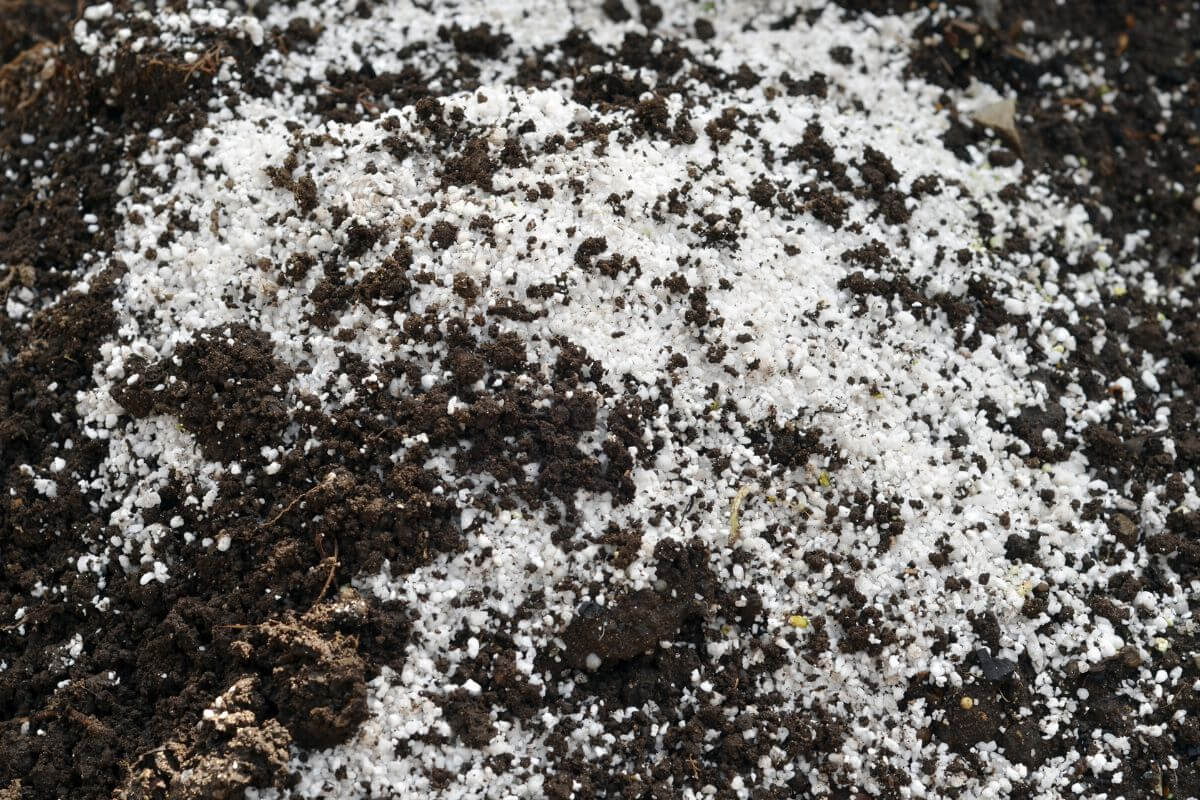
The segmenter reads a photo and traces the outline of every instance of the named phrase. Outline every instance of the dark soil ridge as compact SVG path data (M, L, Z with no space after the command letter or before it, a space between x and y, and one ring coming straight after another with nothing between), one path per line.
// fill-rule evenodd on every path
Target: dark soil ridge
M53 587L56 603L45 603L0 631L0 651L8 668L1 675L0 788L12 797L228 796L249 785L286 785L291 742L320 747L348 735L365 717L365 679L379 664L364 654L379 645L389 659L402 650L406 622L398 610L381 608L329 585L336 565L328 558L308 597L326 602L303 616L220 617L201 600L217 597L218 583L201 568L196 577L210 587L164 600L131 577L107 588L83 578L69 564L77 547L64 537L46 541L48 530L74 531L84 539L104 537L103 527L76 488L52 503L20 489L19 464L42 464L55 455L45 445L74 438L81 445L65 454L70 468L85 474L103 457L99 442L79 437L73 396L89 384L99 344L113 335L116 318L110 305L125 270L119 262L103 263L116 225L118 166L134 160L154 127L184 139L204 120L206 102L223 91L213 78L217 57L230 56L247 72L259 55L242 41L200 32L210 60L190 64L152 48L120 57L114 76L99 77L95 63L67 36L75 4L8 3L0 29L6 64L0 70L0 145L14 175L0 192L0 259L9 265L2 291L28 290L34 298L28 325L3 316L0 331L0 473L11 490L0 503L0 526L6 541L0 607L13 611L12 599L29 593L37 581ZM94 653L82 663L54 655L73 632L85 634ZM104 592L123 623L97 632L91 605ZM202 719L200 712L214 701L234 718ZM43 165L45 142L69 143ZM93 274L85 290L62 291L89 271ZM172 782L182 768L196 773L185 788ZM36 178L49 178L51 190L31 191Z
M386 558L398 574L462 544L437 478L419 467L421 450L397 469L383 456L362 458L365 423L383 454L419 430L435 446L467 424L475 466L506 477L520 467L506 463L504 434L534 431L533 451L526 457L549 462L544 485L519 487L519 499L539 505L547 493L569 502L576 488L625 492L620 488L628 444L614 439L613 460L606 470L581 460L574 441L594 424L596 400L592 389L562 397L584 376L599 378L601 367L565 342L554 388L565 419L537 410L539 398L526 390L504 387L474 421L444 419L447 395L438 392L385 409L396 424L381 428L371 408L331 421L318 414L296 416L331 446L308 464L286 464L297 483L275 482L260 499L247 497L232 483L222 489L223 502L198 520L181 502L192 491L182 482L157 509L164 521L183 513L199 535L232 542L201 557L167 548L179 576L164 588L135 575L97 584L94 578L74 571L76 543L56 540L46 547L45 530L77 530L79 540L103 543L109 533L74 488L50 502L19 477L18 465L48 463L44 443L69 439L78 426L71 397L90 383L99 344L114 335L115 316L110 305L124 269L115 262L93 277L86 292L69 292L35 313L29 326L5 329L13 367L1 378L3 470L21 490L0 508L0 527L10 533L2 607L37 584L60 585L53 601L41 604L0 632L0 708L4 709L0 784L22 797L236 797L248 786L287 786L291 747L328 747L348 738L366 717L366 681L384 664L399 668L408 629L403 608L379 604L346 587L350 576L377 572ZM202 120L205 101L222 93L206 66L184 66L167 53L130 54L115 85L91 77L97 72L70 41L57 50L41 44L13 65L25 74L6 97L6 153L22 155L21 133L65 141L94 118L107 118L115 131L158 128L185 140ZM132 363L145 379L115 395L132 416L171 412L213 458L245 457L270 440L295 410L282 400L316 408L315 398L275 398L269 386L288 383L290 373L253 328L213 330L179 353L183 366ZM130 162L147 139L124 148L106 134L95 133L93 153L65 156L49 170L60 176L62 213L51 220L63 234L96 224L105 237L118 223L113 209L118 171L100 170L98 162ZM8 261L32 264L18 275L28 288L53 296L110 246L106 237L48 252L47 219L20 211L19 184L5 193L15 224L4 242ZM454 373L466 386L493 369L476 351L475 324L464 320L452 359ZM525 367L524 342L503 336L480 351L514 379ZM381 275L363 283L361 301L402 299L408 279ZM95 441L66 453L69 470L86 474L104 455ZM208 52L232 52L246 75L260 53L213 34ZM88 654L74 661L58 657L61 642L85 633ZM140 390L171 371L184 378L168 396ZM113 623L98 631L92 625L94 598L105 595L104 612ZM381 458L389 478L362 484ZM406 500L412 512L394 516L395 497ZM80 209L80 186L97 198ZM407 264L399 252L391 268L402 274Z

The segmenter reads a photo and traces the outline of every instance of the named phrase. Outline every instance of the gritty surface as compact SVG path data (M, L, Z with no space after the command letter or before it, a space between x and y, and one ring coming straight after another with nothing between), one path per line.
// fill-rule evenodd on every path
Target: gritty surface
M231 5L112 3L29 15L26 26L0 25L0 167L0 543L0 797L897 798L1199 797L1200 543L1197 275L1200 270L1200 8L1195 4L1011 4L583 2L392 2Z

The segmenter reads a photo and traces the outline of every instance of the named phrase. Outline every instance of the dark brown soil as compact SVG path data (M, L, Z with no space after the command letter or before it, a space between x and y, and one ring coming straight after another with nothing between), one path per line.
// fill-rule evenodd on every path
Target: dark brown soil
M423 394L396 398L377 389L351 353L342 365L363 400L327 417L316 399L280 392L292 376L265 334L249 325L206 330L172 360L133 363L115 398L130 419L165 413L195 436L207 458L242 461L257 481L254 493L228 478L214 507L202 512L185 501L200 491L177 475L156 512L164 522L178 514L209 548L163 544L174 565L166 585L134 573L100 586L94 574L75 569L81 541L98 554L112 532L77 486L45 498L19 468L65 457L72 472L88 475L104 457L100 441L79 439L74 394L90 386L100 344L113 337L123 264L105 259L115 225L116 171L100 167L135 158L155 126L183 137L219 90L211 75L157 54L127 54L114 85L98 85L85 55L69 44L49 68L44 43L59 40L77 12L73 2L0 2L0 145L8 175L0 189L0 296L18 286L34 290L37 304L27 322L0 315L0 619L0 798L237 797L249 786L287 787L289 748L322 748L348 740L366 717L366 684L383 666L400 667L410 635L407 608L358 595L348 581L384 566L400 575L467 546L441 477L422 466L431 447L450 448L457 469L497 480L496 506L548 508L561 546L572 547L577 492L610 493L618 505L632 496L630 448L650 464L657 445L643 442L641 400L608 397L598 384L604 367L571 341L528 342L489 323L532 313L518 304L475 309L479 289L464 275L454 286L465 307L452 321L408 315L400 337L406 342L447 342L446 380ZM949 88L977 78L1017 93L1026 173L1050 175L1057 192L1084 205L1098 229L1115 242L1145 227L1138 251L1191 307L1152 301L1133 289L1097 318L1060 321L1082 343L1104 332L1108 345L1079 348L1067 374L1039 372L1051 401L992 424L1028 444L1039 462L1054 462L1081 448L1103 473L1134 482L1133 500L1159 485L1182 492L1182 471L1200 468L1200 439L1195 430L1200 344L1196 286L1182 282L1174 265L1195 262L1200 216L1173 184L1200 166L1200 33L1173 24L1189 3L1031 2L1003 3L988 21L969 3L914 44L913 73ZM547 710L565 718L594 702L622 757L637 762L662 723L667 752L634 791L626 777L570 754L568 724L549 735L556 771L546 796L673 798L681 785L729 787L777 745L754 730L784 730L787 755L836 752L854 724L821 707L783 714L781 698L752 690L784 657L772 642L710 658L703 621L755 629L763 604L752 592L730 594L716 583L701 544L666 539L653 553L665 589L643 589L580 608L540 667L578 680L576 693L532 686L515 668L513 639L497 633L459 671L482 688L440 697L452 735L469 747L485 746L494 731L491 708L525 720ZM1024 704L1043 714L1029 688L1037 676L1027 659L1008 663L975 650L985 680L957 691L915 681L907 696L945 712L928 734L968 761L974 745L995 740L1012 760L1033 767L1103 734L1130 735L1135 716L1111 692L1138 663L1126 652L1074 680L1087 692L1072 727L1047 741L1017 710ZM714 86L756 85L756 76L719 72L676 42L634 34L610 50L577 33L522 62L526 86L570 76L578 103L631 111L626 135L690 142L698 136L685 114L670 118L662 101L683 71ZM328 119L358 119L354 98L372 98L371 109L414 103L444 148L442 181L493 190L493 172L524 157L515 146L492 147L445 112L416 69L398 75L333 75L313 92ZM853 193L893 225L909 219L893 164L869 147L857 165L865 183L855 186L816 124L782 157L816 169L811 186L755 185L754 203L842 228ZM1144 775L1160 775L1162 796L1200 795L1194 763L1200 746L1194 691L1157 711L1162 737L1134 737L1118 784L1081 773L1083 790L1146 798ZM1163 381L1175 398L1165 431L1148 403L1124 404L1117 422L1068 437L1060 397L1072 381L1094 398L1110 392L1102 375L1129 373L1144 353L1170 360ZM1026 321L1006 313L987 283L974 282L965 300L933 295L903 279L873 281L858 270L885 263L891 254L871 245L846 251L845 290L886 297L975 326L975 334ZM280 265L282 278L320 269L313 322L328 329L351 303L405 305L419 280L402 246L380 267L349 287L336 261ZM1200 578L1200 512L1174 512L1166 533L1140 541L1136 519L1114 509L1086 507L1134 554L1163 556L1183 577ZM1128 56L1115 102L1063 96L1043 107L1042 76L1094 60L1098 52ZM815 573L832 564L834 593L845 605L845 650L873 653L880 628L853 586L854 561L814 550L805 557ZM801 465L823 448L820 430L750 430L766 471ZM465 60L445 89L472 88L471 59L506 58L511 41L502 31L454 26L441 32ZM681 277L668 283L699 342L721 324L707 298L726 287L691 286ZM268 474L261 450L291 424L323 443ZM638 266L590 237L572 255L579 264L617 280ZM946 144L985 146L995 164L1011 162L1017 147L962 119ZM1177 632L1154 666L1198 678L1195 636ZM271 175L306 215L321 205L315 185L291 166ZM1035 68L1021 50L1087 32L1094 41ZM676 711L699 669L713 685L700 694L744 713ZM709 247L737 247L738 215L707 217L699 232ZM1092 604L1117 626L1140 581L1130 577ZM640 531L614 527L599 543L616 565L640 544ZM717 159L731 132L756 124L731 112L705 130ZM605 0L608 17L657 23L654 4ZM377 245L380 233L348 223L341 257L351 258ZM589 70L612 61L659 69L657 84ZM248 78L263 50L213 36ZM1084 156L1097 167L1089 192L1071 181L1066 156ZM429 225L428 241L444 252L467 232L440 220ZM1181 88L1186 99L1167 116L1145 86ZM1009 557L1039 560L1038 541L1014 532ZM1073 123L1062 112L1078 99L1096 103L1100 118ZM381 377L420 380L423 367L397 357ZM824 75L780 81L796 93L824 95ZM825 620L813 619L806 645L814 656L829 645ZM545 374L526 357L530 347L553 348L559 361ZM62 588L42 595L16 625L7 623L39 584ZM614 712L652 700L664 711L660 719ZM395 464L386 456L418 434L429 441ZM899 792L909 779L880 762L879 781ZM846 2L851 11L908 9L910 3ZM807 796L811 778L798 774L780 797ZM62 649L77 634L86 641L85 654L70 663ZM302 48L313 32L298 26L280 40ZM996 636L994 619L973 621L982 641ZM777 30L807 22L798 14L763 23ZM661 197L662 215L697 199ZM607 137L607 130L583 130L576 144ZM602 432L596 410L606 401L614 407ZM594 434L604 460L579 447ZM387 149L402 159L410 144L397 138ZM932 175L912 195L942 190ZM86 147L43 150L79 136ZM74 437L78 446L62 453L48 445ZM1045 446L1046 427L1059 433L1060 449ZM710 22L696 19L700 39L714 35ZM93 597L109 601L100 626ZM1026 613L1044 611L1035 588ZM718 364L724 353L715 344L703 353ZM87 290L66 291L90 272ZM860 521L870 499L851 504Z
M40 43L55 43L65 33L76 14L76 3L72 0L4 0L0 5L0 64L9 65L22 54L33 49Z
M266 555L191 564L191 576L166 592L131 578L102 587L73 566L80 538L94 547L106 537L104 526L75 486L51 500L36 493L18 465L44 465L60 453L46 445L73 439L80 445L64 454L70 471L86 474L103 458L100 442L79 437L73 397L90 383L98 345L112 335L116 317L110 305L124 270L118 261L102 267L84 291L62 291L96 265L93 255L109 249L119 163L146 145L145 131L157 126L185 136L214 87L210 74L154 52L130 55L115 82L94 83L88 57L68 44L51 65L46 41L58 41L72 20L75 3L9 3L1 16L0 43L6 64L0 73L0 142L10 174L0 188L0 259L11 267L0 279L0 297L19 287L35 291L38 304L27 326L4 315L0 331L0 476L7 490L0 504L4 559L0 606L8 620L38 581L59 587L15 624L0 628L0 719L0 791L24 798L154 796L185 768L205 777L174 797L234 796L244 785L284 784L289 744L322 745L349 736L365 716L365 678L400 652L407 633L403 611L339 594L334 558L314 555L309 572L291 573L303 566L302 555L283 545ZM130 390L127 403L147 414L156 402L202 432L212 453L242 453L280 412L261 382L282 376L269 348L250 331L235 331L234 344L198 342L186 368L192 390L152 401ZM276 613L238 613L262 587L291 585L298 576L313 612L294 620ZM244 405L236 416L255 423L235 431L215 431L211 399L240 384ZM237 720L198 727L201 712L231 685L225 701ZM88 657L64 661L62 646L76 631L87 638ZM240 41L213 41L248 67L256 57ZM93 598L110 597L113 624L97 628ZM45 144L83 137L80 146L45 151ZM234 386L212 373L215 368L239 374ZM39 174L53 187L48 193L31 189ZM91 233L85 215L96 217L98 233ZM47 530L77 534L46 539ZM363 656L378 645L384 656ZM38 149L21 138L32 133Z

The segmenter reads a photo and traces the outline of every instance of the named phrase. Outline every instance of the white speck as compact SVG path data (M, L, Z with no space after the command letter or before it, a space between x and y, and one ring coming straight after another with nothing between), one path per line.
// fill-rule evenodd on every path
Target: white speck
M112 15L113 9L112 3L105 3L91 6L85 9L83 13L83 18L90 22L95 22L100 21Z

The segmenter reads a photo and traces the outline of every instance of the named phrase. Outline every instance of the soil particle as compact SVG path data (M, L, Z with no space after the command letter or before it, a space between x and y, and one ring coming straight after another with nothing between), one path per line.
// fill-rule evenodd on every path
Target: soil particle
M213 702L196 731L194 740L189 742L171 741L140 757L130 768L127 780L113 795L121 800L144 800L167 797L182 800L206 800L210 798L241 798L250 787L286 788L290 782L288 767L292 738L284 727L267 716L268 703L257 677L245 677L236 682Z
M656 544L657 574L667 587L660 591L647 589L627 592L608 599L603 606L589 600L579 606L561 636L566 645L564 655L565 663L573 668L585 670L610 669L618 664L656 650L659 644L674 641L682 626L706 613L703 598L716 599L716 582L707 565L708 551L697 541L685 545L673 539L666 539Z
M656 647L658 642L671 640L692 610L689 602L662 596L651 590L640 590L609 599L604 607L589 601L577 608L572 622L562 634L566 647L566 662L577 669L592 668L628 660Z
M433 226L430 235L430 244L440 249L445 250L455 243L458 235L458 228L449 222L444 221L440 221Z
M443 40L449 39L459 53L493 59L500 57L505 49L512 41L512 37L502 31L494 31L491 25L485 22L466 29L457 24L439 29L438 33Z
M356 651L354 639L337 632L334 625L322 625L318 614L330 612L327 608L319 607L305 617L270 620L246 631L244 636L230 644L230 650L264 674L263 694L279 711L278 719L288 730L295 742L303 747L329 747L348 739L367 716L366 664Z
M615 22L625 22L632 19L632 15L627 8L622 0L604 0L602 7L608 18Z
M490 717L490 704L486 698L471 694L468 690L459 688L453 691L443 699L441 705L443 714L447 722L463 744L473 748L483 748L490 742L497 731Z
M1022 409L1016 417L1010 420L1010 424L1016 436L1027 444L1032 454L1043 462L1052 462L1060 460L1066 456L1061 447L1050 446L1049 441L1064 441L1066 430L1066 413L1058 402L1047 402L1046 407L1029 406ZM1046 435L1047 431L1053 433L1055 438L1051 440Z
M283 388L289 384L293 372L275 359L270 339L265 333L240 325L198 332L193 342L180 347L172 357L151 364L140 358L130 361L125 382L114 390L114 398L135 418L159 413L173 415L184 429L194 434L207 457L226 462L251 455L278 438L288 419Z
M829 50L830 57L837 63L843 65L849 65L853 63L853 52L851 48L847 46L835 46Z
M962 691L948 694L943 704L944 720L935 727L935 732L951 749L961 753L967 753L978 743L997 740L1004 721L998 699L993 699L992 694L981 691L982 687L968 687Z
M493 191L493 177L500 165L492 156L486 138L476 137L467 142L460 154L446 161L443 174L443 178L448 185L475 185L486 191Z
M577 249L575 255L575 263L582 267L589 267L594 258L605 251L608 246L607 240L603 237L590 237L581 243Z
M380 265L363 276L356 286L356 293L360 301L373 308L380 307L404 307L408 299L415 290L409 275L412 259L411 249L407 242L402 242Z

